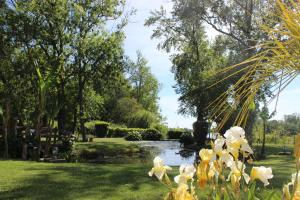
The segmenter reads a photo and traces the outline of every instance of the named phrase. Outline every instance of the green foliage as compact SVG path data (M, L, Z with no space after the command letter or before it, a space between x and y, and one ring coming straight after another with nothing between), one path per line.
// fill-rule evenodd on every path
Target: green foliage
M195 143L195 140L192 134L193 133L187 132L185 132L181 134L179 141L181 144L188 145Z
M124 97L124 98L119 99L116 106L114 110L114 121L118 123L123 123L127 124L131 118L133 114L137 113L138 111L142 109L142 106L138 103L136 99L128 97Z
M183 133L185 133L185 131L181 130L169 130L167 134L169 140L170 139L180 139L180 138Z
M129 127L149 128L152 124L154 124L158 122L157 115L156 117L155 113L145 110L140 110L136 113L132 114L133 116L129 119L128 126Z
M56 1L17 0L13 1L1 1L0 16L0 106L3 110L1 117L1 122L7 129L8 136L0 137L1 145L5 146L5 154L15 155L16 145L11 145L16 140L21 140L14 133L16 125L30 127L53 127L53 123L57 123L59 141L65 132L78 132L82 134L82 140L87 141L84 122L92 120L103 120L128 126L131 121L132 126L149 127L155 123L160 123L161 118L158 110L157 97L159 86L157 79L153 76L145 59L140 56L137 62L130 66L133 76L129 76L128 65L123 47L123 43L125 36L123 31L131 12L123 16L125 1L121 0L103 1L82 1L60 0ZM141 77L140 87L133 84L134 77ZM89 126L86 134L92 134L94 128ZM107 26L111 20L115 25L111 27ZM124 107L132 108L127 111Z
M168 128L168 126L162 123L156 123L158 124L154 124L149 128L152 128L158 130L163 136L163 138L167 138Z
M142 105L144 109L153 113L158 114L158 96L159 88L160 86L158 81L155 77L151 72L146 59L145 59L140 51L137 51L137 58L136 62L132 61L128 59L127 64L127 68L126 70L129 76L128 80L132 87L132 92L131 90L132 95L137 101L138 103Z
M126 137L129 133L136 132L140 133L141 135L145 130L146 129L136 128L111 128L110 127L108 136L111 137Z
M158 130L154 129L146 129L142 134L143 141L144 140L148 140L157 141L161 139L162 137L162 135Z
M125 136L125 139L129 141L138 141L142 140L142 134L140 132L134 131L133 132L129 132L127 136Z
M84 113L84 117L87 119L98 119L100 118L99 114L103 113L104 107L104 100L103 96L102 96L95 91L89 88L86 88L85 92L84 107L85 111Z

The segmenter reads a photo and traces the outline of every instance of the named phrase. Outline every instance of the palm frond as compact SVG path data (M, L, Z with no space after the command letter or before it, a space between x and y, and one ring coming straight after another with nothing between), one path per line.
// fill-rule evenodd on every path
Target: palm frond
M258 94L265 85L269 85L273 94L269 102L276 97L293 81L295 77L299 75L300 69L300 0L291 0L285 3L279 0L277 0L277 9L275 14L277 20L276 25L272 27L264 26L262 25L263 30L267 33L269 39L258 46L260 47L260 52L246 60L238 64L222 69L219 73L227 76L215 83L210 87L220 84L225 80L233 76L240 74L241 77L225 92L212 102L210 103L209 108L212 112L211 119L220 119L219 128L222 127L233 113L238 112L234 124L240 126L245 126L250 111L253 107L254 101Z

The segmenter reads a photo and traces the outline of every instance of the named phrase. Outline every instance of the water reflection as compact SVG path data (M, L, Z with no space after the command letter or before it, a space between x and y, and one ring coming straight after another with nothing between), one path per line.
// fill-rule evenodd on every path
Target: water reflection
M185 163L190 164L194 163L195 159L195 152L190 150L185 150L181 147L179 142L177 141L139 141L135 143L137 143L148 150L151 153L152 157L159 156L164 160L166 165L173 166L178 166L181 164Z

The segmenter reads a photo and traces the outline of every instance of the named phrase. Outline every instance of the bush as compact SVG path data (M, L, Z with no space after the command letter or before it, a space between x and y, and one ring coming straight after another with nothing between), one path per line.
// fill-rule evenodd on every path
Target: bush
M193 133L187 132L183 133L180 137L180 143L184 144L184 146L192 144L195 142L194 138L192 134Z
M180 139L181 135L184 133L185 133L185 131L175 130L169 130L167 134L168 135L168 139Z
M140 133L141 135L145 130L146 129L134 128L110 128L109 131L109 137L126 137L129 133L136 132Z
M97 122L95 125L95 133L96 137L106 137L108 133L109 127L109 123L107 122Z
M138 141L142 140L142 136L140 132L134 131L129 133L128 134L125 138L126 140L131 141Z
M145 140L149 140L156 141L161 139L162 138L162 134L158 131L155 129L147 129L142 135L142 139Z

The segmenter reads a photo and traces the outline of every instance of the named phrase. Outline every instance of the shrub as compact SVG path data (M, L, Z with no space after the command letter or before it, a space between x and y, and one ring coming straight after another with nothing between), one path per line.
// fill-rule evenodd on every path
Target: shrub
M138 141L142 140L142 136L140 132L134 131L129 133L128 134L125 138L126 140L131 141Z
M158 131L155 129L147 129L142 135L143 140L149 140L156 141L161 139L162 138L162 134Z
M183 133L180 137L180 141L179 139L180 143L181 143L185 146L188 145L193 144L195 141L193 136L192 133L188 132Z
M108 131L109 123L107 122L97 122L95 125L95 133L96 137L106 137L108 133Z
M175 130L169 130L167 134L168 135L168 139L180 139L181 135L184 133L185 133L185 131Z

